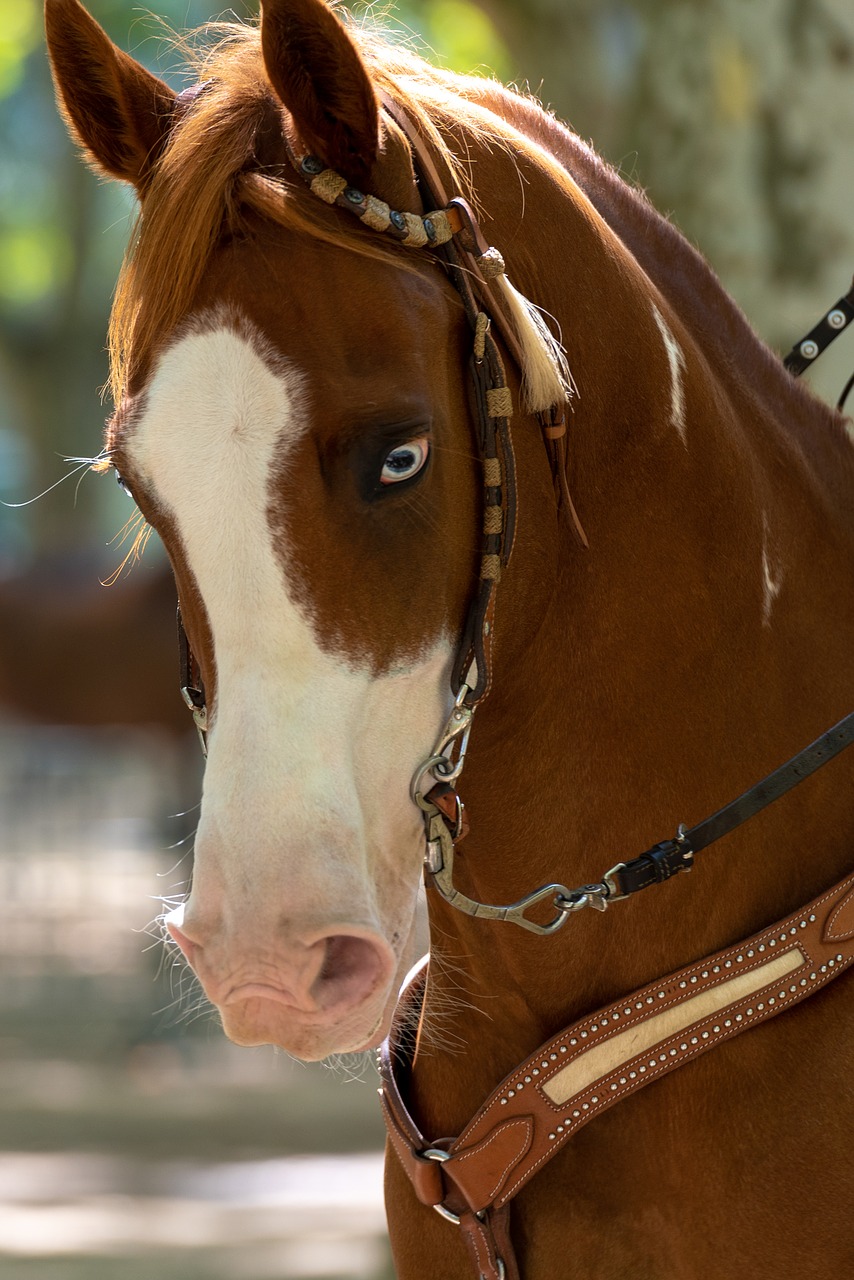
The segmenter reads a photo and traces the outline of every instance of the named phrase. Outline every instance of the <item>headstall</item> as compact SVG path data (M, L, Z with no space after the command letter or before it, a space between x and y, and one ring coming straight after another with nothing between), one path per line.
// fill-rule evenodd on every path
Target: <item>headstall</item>
M813 902L755 935L635 992L571 1025L540 1047L498 1086L458 1138L429 1142L407 1111L403 1078L411 1071L416 1045L412 1027L417 1025L428 977L425 961L402 992L392 1031L381 1052L382 1099L390 1140L421 1201L461 1227L480 1280L517 1280L518 1272L509 1235L508 1206L515 1193L586 1123L624 1097L724 1041L794 1005L822 987L854 962L854 875L850 875ZM494 324L521 371L524 361L513 325L490 283L505 271L502 256L485 241L471 208L462 198L448 199L435 166L415 128L400 107L385 97L382 105L408 138L427 213L400 212L355 188L314 155L290 155L292 166L318 198L359 218L363 225L415 249L435 249L461 297L473 338L472 373L484 483L482 554L479 581L467 616L453 674L454 705L431 755L417 768L410 795L424 813L426 837L425 879L449 904L474 917L514 923L538 935L551 935L580 909L605 907L690 869L697 854L799 784L854 742L854 712L754 787L704 821L609 869L597 883L572 889L554 882L513 904L498 906L473 901L453 885L454 849L468 829L458 789L475 710L490 688L495 589L512 550L516 513L515 467L510 428L513 406L500 353L491 332ZM586 543L566 481L566 425L562 404L538 416L550 456L557 497L579 542ZM854 286L788 355L785 366L797 377L854 318ZM182 691L206 750L207 717L204 687L179 616Z

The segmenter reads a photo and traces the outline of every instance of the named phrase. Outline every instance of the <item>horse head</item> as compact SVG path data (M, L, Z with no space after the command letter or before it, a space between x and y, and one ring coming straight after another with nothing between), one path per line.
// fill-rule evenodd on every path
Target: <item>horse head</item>
M410 780L432 748L453 700L450 675L477 570L480 486L475 459L472 397L465 376L472 343L463 306L436 257L388 242L315 197L291 162L307 153L393 209L422 210L409 144L396 120L380 106L383 79L324 0L269 0L259 27L214 59L201 86L180 96L113 45L76 0L47 0L47 31L58 93L71 130L98 170L134 185L141 201L140 225L119 289L113 323L116 412L108 430L108 459L166 546L174 568L184 623L202 670L209 711L209 752L190 897L169 930L219 1010L228 1036L241 1044L276 1043L305 1059L374 1046L385 1033L401 977L410 965L415 903L424 850L422 815L410 798Z

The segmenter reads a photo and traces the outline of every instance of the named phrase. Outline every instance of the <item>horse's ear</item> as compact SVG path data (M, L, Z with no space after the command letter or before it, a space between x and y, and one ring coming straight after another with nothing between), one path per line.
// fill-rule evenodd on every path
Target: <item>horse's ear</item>
M77 0L45 0L45 19L48 47L60 107L73 138L81 145L93 166L115 178L133 183L140 191L145 187L149 172L167 137L176 95L167 85L118 48Z
M267 73L273 88L291 115L302 144L352 182L363 182L376 159L379 139L379 110L377 97L369 75L356 46L326 0L263 0L261 32L262 47Z

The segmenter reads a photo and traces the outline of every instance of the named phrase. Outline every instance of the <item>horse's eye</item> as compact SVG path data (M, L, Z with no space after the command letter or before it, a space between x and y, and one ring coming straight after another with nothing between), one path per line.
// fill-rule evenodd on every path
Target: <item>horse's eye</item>
M430 443L425 437L408 442L394 449L387 455L381 473L380 480L383 485L390 485L412 478L424 468L429 457Z
M133 498L131 491L120 473L116 470L116 480L119 486L127 497Z

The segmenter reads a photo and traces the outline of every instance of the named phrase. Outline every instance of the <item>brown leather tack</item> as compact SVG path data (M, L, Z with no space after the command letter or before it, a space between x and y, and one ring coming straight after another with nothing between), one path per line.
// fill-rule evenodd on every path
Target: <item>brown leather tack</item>
M823 941L845 941L854 936L854 888L842 900L831 914L828 919L823 937Z
M441 1143L451 1157L440 1167L451 1207L461 1199L473 1210L486 1210L486 1219L475 1217L469 1230L471 1249L487 1250L485 1222L494 1209L504 1207L521 1188L580 1128L617 1102L724 1041L787 1010L843 973L854 961L854 875L850 875L817 899L753 936L669 975L570 1025L544 1044L502 1082L455 1141ZM395 1056L389 1040L382 1052L383 1100L393 1146L414 1183L419 1199L436 1195L434 1183L428 1189L417 1152L429 1146L406 1110L395 1075ZM401 998L396 1022L422 1003L427 970L423 967Z

